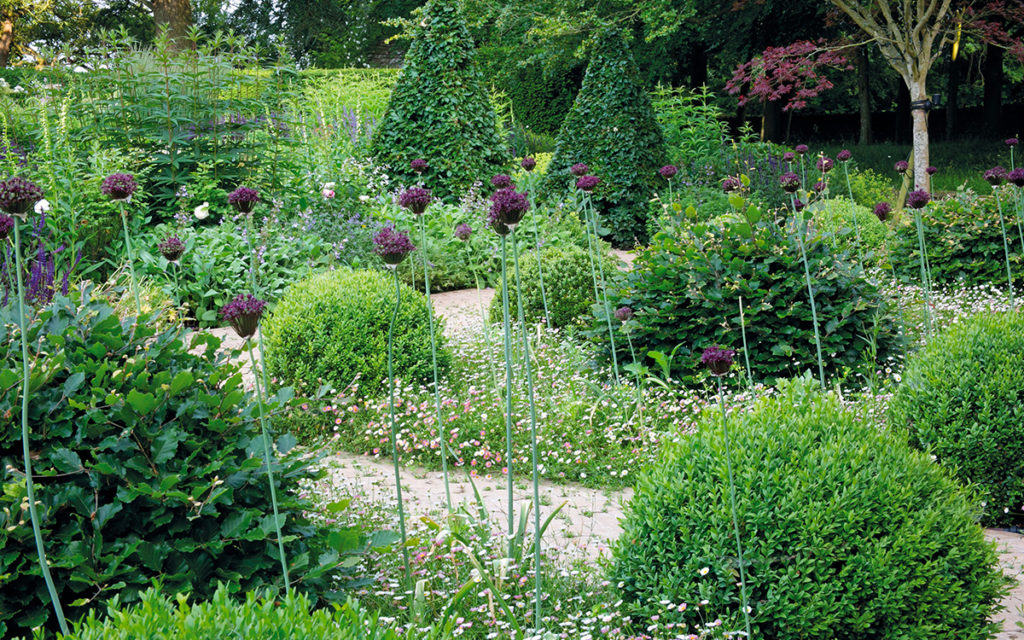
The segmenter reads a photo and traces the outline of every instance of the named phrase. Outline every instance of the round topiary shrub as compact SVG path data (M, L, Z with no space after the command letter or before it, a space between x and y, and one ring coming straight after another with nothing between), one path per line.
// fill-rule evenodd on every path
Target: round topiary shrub
M977 485L986 504L982 521L989 525L1018 525L1024 522L1024 470L1020 462L1024 457L1024 316L1018 313L986 314L975 316L938 335L908 361L901 383L890 405L890 419L893 427L907 430L911 444L933 454L941 464L948 465L960 479Z
M269 318L263 323L268 371L295 388L316 390L323 384L329 384L340 390L357 381L364 393L377 393L387 382L387 336L395 305L395 284L391 274L382 272L337 270L316 274L289 287ZM396 377L417 382L432 381L432 365L427 303L423 294L401 284L401 306L394 330L394 369ZM435 333L439 369L443 374L450 366L450 355L445 346L442 320L435 317Z
M552 327L566 327L589 315L594 301L594 290L591 263L587 250L573 245L567 245L560 247L545 247L540 250L546 295ZM528 323L544 322L544 308L540 285L536 250L520 255L521 280L523 291L524 316ZM513 266L509 260L509 302L510 318L513 322L517 321L518 290L515 284ZM490 309L490 321L503 322L502 289L499 282ZM604 259L605 276L617 275L622 263L607 254Z
M1001 573L996 552L977 523L977 497L922 453L914 451L902 438L845 409L839 397L819 392L810 377L780 385L779 394L730 415L729 434L753 637L777 639L834 638L883 640L913 638L987 639L998 626L990 620L1009 581ZM646 620L658 614L662 625L674 622L694 628L720 617L725 630L743 629L735 538L730 502L721 414L711 409L703 417L696 433L667 446L660 459L642 474L623 521L623 532L615 545L610 580L620 586L627 609Z

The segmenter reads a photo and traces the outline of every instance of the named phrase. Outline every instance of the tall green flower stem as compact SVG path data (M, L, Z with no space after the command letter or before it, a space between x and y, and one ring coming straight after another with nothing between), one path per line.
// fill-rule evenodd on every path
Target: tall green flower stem
M535 594L535 629L541 630L541 607L542 585L541 562L541 529L539 487L538 466L537 421L531 361L528 336L526 331L522 297L520 293L517 297L518 309L518 317L521 329L523 351L530 411L532 471L535 535L534 546ZM514 227L512 232L515 275L517 291L521 292L520 272L517 245Z
M856 246L859 264L863 272L864 268L861 245L861 238L856 208L852 192L852 186L849 176L847 162L841 162L846 180L854 225Z
M754 385L752 375L752 370L750 365L749 356L745 327L745 316L742 296L739 297L739 305L741 328L741 333L746 371L748 380L749 387L752 389Z
M400 283L397 271L397 266L392 267L394 272L396 299L395 307L388 331L388 349L389 415L391 444L395 477L395 482L404 570L406 586L409 585L411 577L410 561L407 543L407 537L400 474L399 458L397 444L397 428L395 416L395 390L393 370L393 332L398 316L401 300Z
M515 531L514 512L513 463L512 429L513 415L512 388L513 384L511 335L509 301L507 275L507 236L501 235L503 328L504 340L505 372L505 402L506 454L508 513L509 539L509 553L512 558Z
M1024 187L1017 187L1016 208L1017 214L1016 221L1023 251L1024 249L1024 226L1022 226L1022 219L1024 219Z
M256 275L256 254L253 239L255 233L255 229L252 220L252 212L244 214L246 219L246 233L249 252L250 264L249 274L250 286L253 295L259 297L260 292ZM263 387L269 394L269 387L265 353L262 338L262 332L260 332L260 339L257 343L260 357L260 374L262 378ZM256 368L254 362L253 367L253 374L256 375Z
M120 214L122 219L130 277L130 285L136 303L137 317L141 315L141 303L134 268L134 253L132 248L126 212L123 201L119 201Z
M1005 263L1007 272L1008 284L1008 293L1011 311L1016 308L1013 287L1013 280L1010 262L1010 256L1005 225L998 188L995 186L992 186L993 194L997 203L997 209L999 214L1001 230L1003 237Z
M590 232L589 216L587 208L587 200L585 195L583 195L583 200L580 207L583 215L588 245L588 257L590 262L595 304L600 298L597 281L597 273L594 258L595 251ZM581 192L577 190L576 192L577 201L579 201Z
M723 385L721 376L716 376L718 387L718 392L722 418L723 433L726 452L726 459L730 493L730 500L737 550L737 555L740 575L741 599L746 629L746 638L752 639L748 601L746 590L745 565L739 527L735 484L731 462L730 440L728 435L727 416L724 397Z
M885 229L885 233L883 237L883 248L886 254L889 268L890 269L893 282L894 292L896 292L896 301L899 327L898 325L899 336L902 340L906 333L902 302L902 297L899 293L899 285L893 261L889 249L889 238L891 231L888 225L883 222Z
M419 215L419 221L422 247L421 252L423 263L428 320L432 358L433 382L433 387L435 406L435 417L440 443L440 451L447 508L450 513L452 509L448 470L447 437L441 413L441 403L439 389L439 378L437 362L437 352L433 309L431 298L429 270L427 258L427 242L424 215Z
M809 265L804 241L805 223L800 219L801 215L796 209L795 196L791 194L792 205L796 219L797 233L798 242L805 271L805 275L811 309L814 328L816 352L818 365L819 381L823 390L825 388L823 360L819 324L816 308L814 293L809 269Z
M534 195L534 182L533 175L531 174L527 177L526 184L529 201L534 204L532 217L535 246L538 270L538 278L545 318L545 326L551 328L551 322L544 281L544 277L543 262L541 258L541 246L537 221L539 216L539 209L536 205L537 201Z
M276 489L272 466L273 457L271 451L270 438L266 423L264 391L259 379L255 374L256 366L251 337L246 339L247 348L254 374L254 379L259 405L259 412L262 437L273 511L276 532L278 540L278 548L286 592L290 594L291 588L287 562L284 547L282 525L276 493Z
M585 196L586 208L589 212L588 226L592 224L594 236L595 254L598 269L600 288L600 296L597 300L603 304L610 342L614 376L616 384L620 384L619 369L617 359L617 353L612 322L612 317L607 294L607 287L600 250L600 237L598 233L597 214L589 194Z
M30 365L27 346L28 322L24 307L24 291L21 249L20 248L20 219L14 215L14 237L16 264L15 279L17 283L21 351L22 355L22 393L21 416L22 438L26 488L31 522L40 568L62 633L67 635L69 630L47 561L40 525L40 519L37 508L31 464L28 416L30 389Z
M643 397L643 388L642 379L640 375L639 367L640 363L637 359L634 347L631 338L630 331L624 324L623 332L626 336L632 359L635 367L634 371L635 381L637 387L636 400L637 411L641 431L644 431Z
M475 267L469 247L467 245L467 263L474 277L478 300L478 304L483 325L486 348L489 355L492 353L492 344L490 332L490 323L482 300L480 281L479 275ZM498 385L495 371L493 367L489 367L491 375L493 387L496 389Z
M926 331L926 335L930 337L932 333L931 306L930 294L931 288L925 243L924 228L920 209L916 209L914 214L919 244L919 263L923 289L924 301L924 311Z

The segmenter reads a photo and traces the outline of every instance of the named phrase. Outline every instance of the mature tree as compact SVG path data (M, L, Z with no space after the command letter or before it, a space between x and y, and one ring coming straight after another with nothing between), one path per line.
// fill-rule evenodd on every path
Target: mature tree
M9 64L12 53L18 52L19 34L50 11L51 0L0 0L0 67L5 67Z
M157 31L165 28L167 32L173 47L179 49L189 46L189 42L187 38L189 28L192 23L192 9L190 0L151 0L154 22Z

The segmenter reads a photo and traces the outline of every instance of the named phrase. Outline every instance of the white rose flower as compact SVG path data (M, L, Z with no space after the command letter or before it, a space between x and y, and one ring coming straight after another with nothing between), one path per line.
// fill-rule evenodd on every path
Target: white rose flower
M38 201L34 207L34 212L37 214L42 214L47 212L51 209L50 203L45 199L43 199Z
M209 202L203 202L203 204L196 207L194 211L195 217L199 220L203 220L209 217Z

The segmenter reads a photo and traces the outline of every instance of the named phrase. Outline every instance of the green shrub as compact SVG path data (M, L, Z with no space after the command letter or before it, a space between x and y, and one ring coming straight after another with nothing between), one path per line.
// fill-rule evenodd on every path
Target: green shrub
M779 639L818 638L873 639L988 638L999 626L989 621L1009 583L1000 570L996 552L977 523L977 499L924 454L913 451L904 439L849 411L835 394L823 395L809 377L781 385L778 396L732 414L729 426L731 456L737 490L737 508L754 637ZM718 411L706 412L696 433L666 447L660 459L643 474L624 516L623 531L614 548L610 581L621 586L623 598L632 612L645 617L661 608L660 601L691 604L683 613L670 608L660 623L683 622L696 627L708 619L722 618L724 629L742 629L736 550L725 461L726 447Z
M686 165L698 158L703 160L716 159L722 155L723 144L729 137L729 129L720 110L714 102L714 97L706 87L693 91L682 88L670 88L659 85L654 93L652 105L663 132L669 159L675 164Z
M880 202L894 202L897 195L895 182L870 169L859 169L851 166L849 170L850 185L848 190L840 169L833 174L831 187L834 193L848 195L848 191L852 191L854 201L860 206L872 208Z
M298 388L318 389L321 384L329 384L340 390L356 381L365 393L376 393L387 381L387 335L395 304L395 287L391 274L382 272L337 270L314 275L289 287L269 318L263 322L268 370L273 375ZM406 381L432 381L432 365L426 300L423 294L401 285L401 306L394 332L394 374ZM446 349L442 319L435 318L438 365L442 373L449 368L450 355Z
M590 315L594 297L593 279L591 271L591 263L587 250L571 245L563 247L542 247L541 254L549 312L552 327L566 327ZM525 319L529 324L544 321L544 308L540 287L536 251L520 255L521 280L524 290L523 304ZM509 303L512 322L517 320L518 290L515 284L514 273L510 268L509 279ZM499 283L490 308L490 321L502 322L503 316L502 301L502 290ZM613 257L606 255L604 265L606 280L611 276L617 276L621 263Z
M575 186L575 179L569 172L571 166L581 162L589 165L591 173L600 177L601 183L594 192L595 205L610 231L610 240L615 246L632 247L636 241L644 243L646 239L645 217L651 193L663 185L664 180L656 173L666 158L662 131L652 109L650 97L643 87L635 64L621 32L608 28L597 37L582 87L559 133L556 149L547 174L547 188L556 193Z
M221 341L208 334L184 333L179 326L159 330L154 316L119 320L112 307L86 289L71 299L58 296L28 327L36 365L29 416L43 538L59 596L70 618L77 618L116 593L128 604L159 577L166 592L191 591L198 599L210 596L218 579L244 590L281 585L281 570L255 402L243 388L239 367L217 351ZM15 470L21 467L21 430L10 428L20 405L21 355L11 306L0 310L0 416L8 416L0 433L0 461L5 469L0 500L0 636L17 635L39 625L55 628L50 601L41 578L27 509L24 477ZM331 533L309 520L316 507L298 494L299 483L318 479L314 458L294 447L295 438L286 435L277 440L274 470L291 575L297 586L327 599L336 598L349 569L339 569L350 542L361 537ZM270 402L273 411L290 399L290 389L281 389Z
M857 230L860 236L860 250L866 265L886 263L887 259L887 227L873 214L873 209L853 203L848 198L841 197L826 200L817 205L812 205L814 219L823 231L834 237L838 247L855 259L857 255ZM853 224L856 216L857 229Z
M371 152L379 162L389 165L391 177L411 183L416 177L408 163L415 158L426 158L430 166L421 178L440 196L457 195L476 181L499 172L507 160L507 151L498 133L494 110L473 59L473 42L466 24L462 0L428 0L414 24L413 40L405 59L405 65L394 89L387 110L374 135Z
M254 592L247 592L244 602L234 600L226 586L219 585L209 601L188 602L184 595L173 600L163 596L156 588L144 591L136 605L124 608L117 597L109 604L106 617L97 617L93 611L87 619L75 625L70 635L59 635L58 640L157 640L171 633L190 640L221 640L227 636L237 640L389 640L398 640L398 636L373 615L361 610L356 601L349 601L335 610L323 609L312 610L310 600L300 593L287 594L280 598L260 597Z
M1024 452L1024 317L1016 313L994 314L985 313L965 320L930 341L924 349L910 358L890 408L890 418L894 428L908 430L911 444L935 455L940 463L949 466L958 477L979 487L987 504L982 521L989 525L1020 525L1024 519L1024 470L1020 465Z
M524 66L514 65L503 85L506 89L517 122L533 132L549 135L556 135L571 107L581 84L584 70L579 65L571 66L560 66L553 69L540 62L533 62ZM509 66L505 57L502 67Z
M612 308L627 304L637 312L633 340L638 352L657 351L670 354L680 344L674 363L677 373L687 378L700 371L697 353L714 343L742 350L739 303L743 299L749 360L755 377L769 379L793 375L817 365L813 321L795 225L791 219L780 225L763 219L752 225L731 218L692 225L684 221L666 226L636 258L633 269L626 275L623 292ZM816 233L813 226L805 240L819 320L826 369L835 373L860 364L871 355L865 337L873 336L879 357L884 357L895 343L895 328L877 286L860 271L855 259L843 252L833 252L830 237Z

